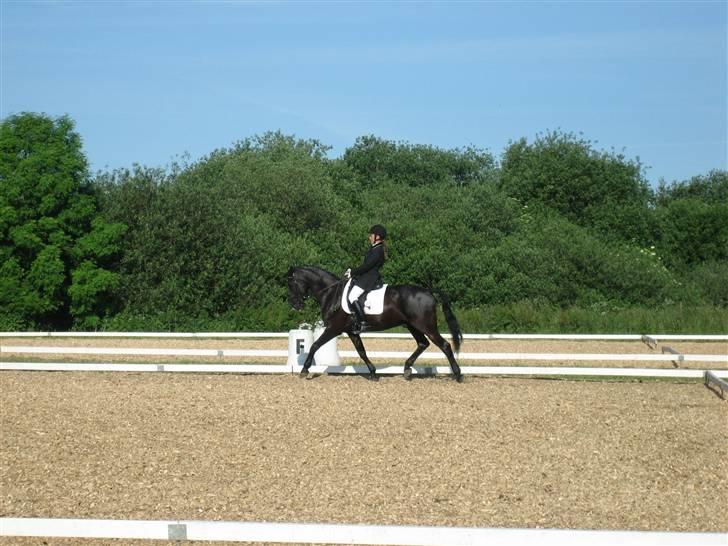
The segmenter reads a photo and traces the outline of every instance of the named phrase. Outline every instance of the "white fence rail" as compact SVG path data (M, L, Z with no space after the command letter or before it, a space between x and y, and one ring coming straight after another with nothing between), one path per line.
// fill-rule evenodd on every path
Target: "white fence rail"
M61 332L0 332L0 338L5 337L72 337L120 338L223 338L287 338L289 334L278 332L243 332L233 333L215 332L185 333L156 332Z
M0 346L0 354L48 354L73 355L156 356L255 357L288 357L288 350L194 349L168 348L133 348L34 346ZM728 363L728 355L703 354L697 355L675 353L667 354L635 354L627 353L613 354L591 353L520 353L481 352L477 353L460 353L457 357L461 360L531 360L554 361L620 361L624 362L635 361L665 362L680 361ZM410 356L411 352L391 351L372 351L366 353L372 358L387 358L404 360ZM419 358L434 360L446 360L445 356L441 351L425 351ZM357 351L339 351L340 356L346 358L358 358Z
M203 521L173 521L82 519L12 518L0 518L0 536L49 537L198 541L260 542L416 546L476 546L491 545L506 546L528 544L543 546L674 546L725 546L728 541L728 533L637 531L477 528L417 526L328 524Z
M725 392L728 391L728 382L721 378L719 374L713 371L706 371L704 375L704 382L706 386L710 388L714 385L717 387L719 396L725 400Z
M636 334L508 334L489 333L485 334L464 334L464 339L483 340L575 340L638 341L648 338L658 341L728 341L728 334L650 334L646 335ZM287 338L289 333L273 332L241 332L237 333L213 332L181 333L159 332L0 332L0 338L5 337L17 338L22 337L49 337L148 338L278 338ZM409 333L363 333L362 338L404 338L408 339L412 337ZM444 334L448 339L450 334Z
M235 373L297 373L300 369L301 359L294 354L291 342L292 333L196 333L180 334L103 332L99 333L51 332L10 333L2 332L0 336L83 337L243 337L248 338L289 337L289 350L241 349L131 348L0 345L0 356L32 354L195 357L231 357L288 358L285 365L261 364L85 363L51 362L0 362L1 370L171 372ZM666 355L663 347L663 354L543 353L507 353L497 352L459 353L458 358L462 361L485 361L618 362L672 362L675 367L680 362L728 363L728 354L682 354L672 349ZM675 369L542 366L463 366L462 371L467 375L583 376L602 377L651 377L694 378L704 377L705 371L692 369ZM728 340L728 335L689 335L653 336L631 335L471 334L472 339L523 339L640 340L653 344L658 339L699 339L705 341ZM356 351L339 351L335 362L327 361L321 352L321 361L310 370L314 373L360 374L368 371L362 366L341 365L337 357L358 358ZM414 375L450 374L450 367L420 364L414 368ZM410 356L410 352L396 351L372 351L367 354L372 358L404 360ZM432 349L419 356L421 360L444 360L445 356L439 351ZM402 366L379 366L377 372L383 375L402 374ZM409 334L364 334L368 337L410 337ZM710 370L715 379L728 378L728 371Z
M43 362L2 362L0 366L0 371L72 371L129 372L202 373L277 374L298 373L302 367L287 365L225 364L113 363L65 363ZM493 376L533 376L542 377L561 376L584 377L616 377L696 379L705 378L705 371L701 369L616 368L571 367L489 366L464 366L460 369L464 375ZM369 370L364 365L344 366L314 366L309 371L315 374L325 373L338 374L367 374ZM413 375L427 376L437 374L444 375L451 374L450 366L414 366ZM403 365L377 367L377 375L402 375ZM728 379L728 370L711 370L711 374L718 378Z
M0 356L33 354L62 355L163 356L172 357L231 357L288 358L285 365L248 364L102 363L0 362L0 370L107 371L160 372L253 373L294 373L299 371L306 345L302 339L293 339L302 334L312 340L312 331L296 330L287 334L269 333L223 334L219 335L263 338L267 336L288 336L289 349L209 349L47 346L21 345L0 345ZM670 348L667 355L663 346L663 353L616 354L594 353L509 353L497 352L459 353L460 361L484 361L619 362L672 362L675 367L681 362L728 363L728 354L682 354ZM467 375L591 376L598 377L657 377L696 378L703 377L704 371L681 369L614 368L506 366L463 366L463 373ZM334 345L333 351L322 351L317 356L317 365L310 370L315 373L332 373L355 374L368 372L363 367L342 365L339 358L359 358L356 351L337 351ZM402 351L370 351L369 356L376 359L395 359L403 362L411 353ZM449 366L421 365L414 367L415 375L450 374ZM522 337L528 339L572 338L576 336L532 335L503 335L509 338ZM420 356L422 360L444 360L445 356L438 350L431 349ZM377 371L384 375L402 373L402 366L380 366ZM628 336L582 336L578 339L623 339ZM630 339L654 343L656 339L646 336L629 336ZM72 337L73 332L35 334L51 337L55 334ZM727 371L710 371L717 378L726 377ZM110 334L114 337L125 334L103 333L99 337ZM377 334L392 337L400 334ZM684 335L675 337L684 338L696 336ZM492 339L497 334L485 334ZM149 337L158 334L144 334ZM719 336L709 336L711 340Z
M285 358L289 355L287 350L229 349L222 350L210 349L155 348L125 348L103 347L67 347L45 346L0 346L0 354L14 353L19 354L50 354L73 355L106 355L129 356L193 356L216 357L275 357Z

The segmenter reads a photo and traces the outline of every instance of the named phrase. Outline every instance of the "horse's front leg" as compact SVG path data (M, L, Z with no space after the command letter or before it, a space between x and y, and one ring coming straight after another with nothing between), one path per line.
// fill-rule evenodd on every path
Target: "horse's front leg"
M357 334L348 333L348 335L357 352L359 356L362 360L367 366L369 373L369 378L374 378L376 375L376 369L369 359L367 355L362 341L359 335Z
M417 359L428 347L430 343L429 342L424 334L410 325L406 325L417 343L417 348L407 360L405 363L404 374L405 379L410 380L412 375L412 367Z
M299 375L304 378L308 376L310 368L314 361L314 355L321 347L341 333L342 333L342 329L327 326L317 340L312 344L307 357L304 362L303 367Z

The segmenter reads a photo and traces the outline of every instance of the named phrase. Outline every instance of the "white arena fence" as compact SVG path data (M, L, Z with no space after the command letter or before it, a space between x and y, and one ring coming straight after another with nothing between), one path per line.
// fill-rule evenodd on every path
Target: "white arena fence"
M97 332L89 333L65 332L1 332L0 337L109 337L154 338L158 337L197 338L289 338L289 350L144 348L81 347L0 345L0 358L12 354L99 355L201 357L253 357L286 359L286 364L184 364L156 363L144 364L124 363L0 362L0 370L97 371L243 373L298 373L313 339L317 336L316 331L301 329L283 333L156 333ZM718 383L728 377L728 370L716 370L640 368L498 366L464 366L461 371L467 375L587 376L604 377L637 377L704 378L706 383L717 382L723 393L724 385ZM728 363L728 355L702 354L683 354L669 347L663 347L663 354L539 353L459 353L459 361L519 361L586 362L590 361L639 362L670 362L676 367L683 362ZM654 348L659 340L728 341L728 335L680 335L580 334L570 335L548 334L466 334L464 339L520 339L642 341ZM369 371L362 365L341 365L340 358L358 358L356 351L337 351L335 340L321 348L316 357L316 365L311 368L312 373L362 374ZM419 365L412 369L415 375L451 374L449 366ZM395 351L372 351L367 353L373 359L393 359L404 361L412 353ZM445 356L438 350L431 349L420 356L421 360L444 360ZM377 373L385 375L402 373L402 365L377 367ZM398 338L411 338L409 334L371 333L363 337Z
M95 538L188 541L211 541L336 544L420 546L483 546L487 545L508 546L535 544L542 546L685 546L725 546L728 541L728 533L637 531L477 528L416 526L327 524L203 521L174 521L83 519L0 518L0 536Z
M483 340L576 340L631 341L728 341L728 334L509 334L487 333L485 334L464 334L464 339ZM87 332L50 331L46 332L0 332L0 338L39 337L56 337L141 338L232 338L288 338L290 333L284 332L202 332L180 333L170 332ZM361 338L397 338L412 339L410 333L378 333L362 333ZM450 334L442 334L446 338L451 338Z

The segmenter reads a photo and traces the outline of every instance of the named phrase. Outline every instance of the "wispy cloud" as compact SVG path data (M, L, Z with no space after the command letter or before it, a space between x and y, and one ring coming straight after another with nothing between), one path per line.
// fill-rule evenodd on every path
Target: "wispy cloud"
M545 34L538 36L530 35L455 41L428 41L409 43L369 44L353 45L342 47L308 47L293 51L272 51L273 57L284 54L289 61L292 55L299 62L397 63L431 63L435 62L464 63L495 61L529 61L538 60L551 61L625 59L635 60L684 59L696 60L714 57L722 50L725 54L726 40L725 32L707 33L703 30L646 30L634 31Z

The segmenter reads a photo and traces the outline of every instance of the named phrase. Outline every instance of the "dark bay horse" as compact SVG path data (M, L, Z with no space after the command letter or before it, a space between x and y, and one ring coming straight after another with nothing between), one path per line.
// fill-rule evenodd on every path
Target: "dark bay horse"
M462 374L449 343L440 334L437 327L437 302L433 294L427 289L411 285L388 285L384 298L384 309L381 315L367 315L368 330L379 331L402 325L406 326L416 341L418 347L405 362L404 377L410 379L414 362L429 345L428 338L445 353L456 380L462 381ZM322 334L312 345L301 372L301 376L307 376L317 350L326 343L342 333L346 332L361 358L367 366L371 380L376 377L376 370L367 356L360 335L352 333L353 319L341 307L342 292L346 282L326 270L314 267L290 267L287 276L290 304L299 311L303 308L305 299L311 297L319 304L325 328ZM462 334L456 318L446 297L441 295L443 309L456 352L458 352L462 341Z

